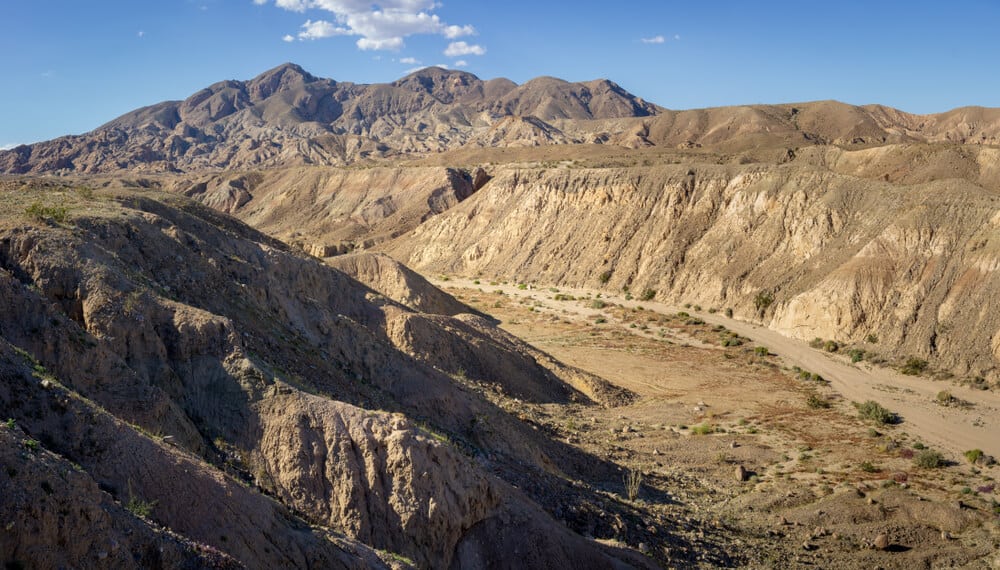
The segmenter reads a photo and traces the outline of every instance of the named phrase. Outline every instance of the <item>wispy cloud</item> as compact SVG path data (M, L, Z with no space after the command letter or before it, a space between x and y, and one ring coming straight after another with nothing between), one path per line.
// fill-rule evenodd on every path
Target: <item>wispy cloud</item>
M137 33L137 37L141 39L145 37L146 33L144 30L139 30Z
M284 36L283 35L282 40L285 42L293 42L295 41L295 37L289 34Z
M473 44L469 44L464 41L451 42L444 51L444 55L450 57L454 57L470 55L476 55L480 56L486 54L486 49L479 45Z
M458 60L453 63L454 67L459 68L466 67L468 66L468 62L464 60Z
M404 57L399 60L399 62L404 64L413 65L420 64L421 62L417 59L413 57Z
M8 143L6 144L0 145L0 151L3 151L10 150L17 147L18 146L20 146L19 143Z
M645 44L661 44L665 43L666 39L663 35L657 35L655 36L641 39L641 42Z
M442 5L436 0L382 0L376 3L368 0L252 0L255 5L263 6L271 2L278 8L299 13L315 10L331 14L333 18L317 19L307 19L295 37L300 40L315 40L337 36L357 36L356 46L363 50L399 50L405 46L405 38L415 35L439 35L449 39L473 35L477 32L472 25L452 25L444 22L434 12Z

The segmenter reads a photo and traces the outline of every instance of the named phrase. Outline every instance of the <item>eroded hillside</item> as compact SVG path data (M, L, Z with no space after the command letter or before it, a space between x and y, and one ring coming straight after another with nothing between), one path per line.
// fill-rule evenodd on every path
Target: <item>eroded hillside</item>
M873 150L798 160L782 165L714 165L694 163L634 168L499 168L490 172L494 178L472 197L386 247L391 254L418 270L545 284L596 287L659 299L733 310L744 319L758 320L793 337L830 339L890 357L917 356L961 376L998 379L1000 319L991 302L1000 292L996 269L1000 266L1000 195L982 185L995 186L995 156L986 152L968 162L976 173L970 180L926 175L923 180L891 183L874 162L880 153Z
M108 545L104 556L134 556L161 543L159 565L172 566L187 558L196 566L229 557L249 567L371 567L413 564L420 567L475 567L520 548L526 567L551 567L555 560L611 568L647 566L646 558L583 538L573 530L638 544L640 525L614 526L608 522L640 516L630 504L607 505L589 485L571 485L572 480L620 481L620 468L549 438L498 406L496 398L593 406L628 393L546 357L482 319L417 313L375 292L342 273L184 197L146 192L96 192L49 184L14 183L2 193L6 214L0 222L0 321L6 371L0 397L13 430L6 436L37 469L59 470L74 464L73 487L59 489L61 501L128 506L110 508L112 526L92 528L89 542ZM85 559L67 549L59 559L44 558L26 527L5 535L5 557L32 565ZM22 464L8 466L5 488L16 494L29 490ZM133 527L145 529L123 542L116 534Z

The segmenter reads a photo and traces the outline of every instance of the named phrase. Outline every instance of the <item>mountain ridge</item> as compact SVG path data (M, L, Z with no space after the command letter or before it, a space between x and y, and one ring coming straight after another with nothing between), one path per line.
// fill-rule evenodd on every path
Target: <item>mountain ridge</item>
M161 102L125 113L90 132L0 151L0 174L44 173L190 172L306 165L338 166L421 156L466 147L509 147L598 144L626 147L709 148L726 152L758 148L789 148L826 144L854 147L910 142L1000 145L1000 109L967 106L932 115L915 115L882 105L856 106L830 101L672 110L644 101L606 78L574 83L552 77L537 77L519 85L505 78L484 80L468 72L429 66L390 83L360 84L316 77L294 63L285 63L246 81L220 80L182 100Z

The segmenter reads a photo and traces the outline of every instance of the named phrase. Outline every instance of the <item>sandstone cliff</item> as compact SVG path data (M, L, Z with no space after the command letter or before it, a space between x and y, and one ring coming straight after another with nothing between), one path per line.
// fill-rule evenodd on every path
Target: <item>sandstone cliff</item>
M621 169L497 169L491 182L469 199L386 246L387 251L421 271L495 276L501 279L631 291L636 296L649 289L657 299L734 309L739 317L756 320L796 337L833 339L890 355L927 357L959 375L998 377L1000 317L990 300L1000 294L1000 242L996 238L1000 209L995 194L997 156L991 149L953 158L948 151L906 147L895 152L930 156L936 167L903 173L892 170L906 160L887 158L888 150L828 151L780 165L717 165L699 164ZM972 180L937 178L958 169ZM765 309L754 303L761 293L774 299Z

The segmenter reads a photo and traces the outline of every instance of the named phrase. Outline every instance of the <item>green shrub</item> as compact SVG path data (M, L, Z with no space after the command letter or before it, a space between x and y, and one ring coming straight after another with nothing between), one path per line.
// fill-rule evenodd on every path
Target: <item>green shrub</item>
M606 307L606 303L602 300L594 300L591 304L591 308L596 309L602 309Z
M766 291L759 291L754 299L755 308L759 314L763 315L763 314L773 303L774 299L771 293Z
M604 284L608 283L612 275L612 270L607 270L603 272L598 276L600 283Z
M870 473L875 473L881 470L870 462L866 461L860 464L860 468L863 472Z
M914 462L919 467L927 469L932 469L942 467L944 464L943 456L939 452L927 449L923 451L915 457Z
M866 338L867 342L871 344L877 344L879 341L879 337L874 333L870 333Z
M652 289L647 288L641 293L640 300L644 301L648 301L653 299L656 295L656 291Z
M762 346L758 346L754 348L754 353L758 356L760 356L765 357L769 355L769 349L766 347Z
M954 401L954 396L950 392L946 391L940 391L937 395L936 399L939 403L944 404L948 404Z
M817 337L810 341L809 346L816 349L822 348L824 344L824 340L821 338Z
M43 221L47 219L51 219L58 223L62 223L67 220L68 212L67 206L61 205L54 205L48 206L36 201L25 209L25 213L30 217L39 221Z
M914 357L909 357L901 369L901 373L908 375L920 375L928 368L928 361Z
M983 456L983 451L979 449L973 449L965 452L964 451L964 455L968 461L972 464L976 464Z
M732 318L733 316L733 309L731 308L726 308L725 311L725 316L728 318Z
M891 424L896 422L896 415L874 401L870 400L860 404L856 404L860 418L871 420L879 424Z
M837 352L840 347L836 341L832 340L827 340L823 345L823 349L828 352Z
M862 361L865 355L865 351L860 349L854 348L849 351L849 355L852 363L856 363Z
M694 435L707 435L711 434L715 432L715 428L713 425L704 423L699 425L693 426L690 428L690 432Z

